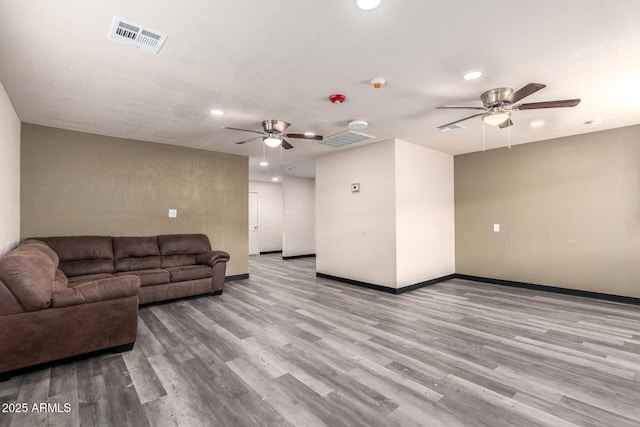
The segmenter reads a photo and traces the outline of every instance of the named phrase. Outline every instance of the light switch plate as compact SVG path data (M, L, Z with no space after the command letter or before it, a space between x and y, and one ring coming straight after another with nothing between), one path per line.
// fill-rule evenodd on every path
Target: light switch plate
M351 186L351 191L352 193L356 193L360 192L360 183L352 183Z
M169 209L168 213L168 217L171 218L176 218L177 216L177 210L175 209Z
M493 231L496 232L500 232L500 224L494 224L493 227Z

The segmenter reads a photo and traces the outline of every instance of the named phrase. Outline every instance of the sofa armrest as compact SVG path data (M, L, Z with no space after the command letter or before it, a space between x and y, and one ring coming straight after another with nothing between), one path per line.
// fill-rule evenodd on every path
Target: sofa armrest
M205 253L199 254L196 259L196 263L209 265L213 267L216 264L222 262L228 262L231 256L227 252L223 251L210 251Z
M137 276L129 275L124 276L101 279L81 284L72 288L67 288L60 291L54 292L51 307L57 308L83 304L129 297L138 295L140 284L140 280Z

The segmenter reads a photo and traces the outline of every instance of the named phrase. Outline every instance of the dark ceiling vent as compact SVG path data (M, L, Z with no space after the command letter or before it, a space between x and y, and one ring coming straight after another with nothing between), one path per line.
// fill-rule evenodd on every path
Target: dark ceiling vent
M138 25L118 17L114 17L111 26L108 37L113 41L138 48L147 52L157 54L167 38L167 35Z

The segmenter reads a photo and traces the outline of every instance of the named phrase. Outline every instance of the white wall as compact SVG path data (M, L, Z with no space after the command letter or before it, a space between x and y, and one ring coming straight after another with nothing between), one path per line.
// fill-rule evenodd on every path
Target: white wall
M0 255L4 254L17 245L20 237L20 137L21 123L3 86L0 81L0 202Z
M367 145L319 157L316 162L317 222L317 251L316 264L317 272L386 287L400 288L455 273L454 156L399 140L390 140ZM361 183L361 193L351 193L350 183Z
M282 244L283 257L302 255L316 254L315 224L315 179L287 176L284 177L282 186L283 192L283 208L284 210Z
M455 273L455 221L454 198L454 162L453 155L437 151L400 140L396 140L395 152L396 234L397 288Z
M259 252L278 251L282 250L283 230L283 188L281 183L272 183L256 181L249 181L249 192L254 192L258 193L258 216L259 248Z
M316 265L317 272L383 286L395 287L396 279L395 246L395 189L394 158L395 154L394 141L390 140L338 152L319 157L316 161L316 234L317 238ZM361 183L361 193L351 193L351 183Z

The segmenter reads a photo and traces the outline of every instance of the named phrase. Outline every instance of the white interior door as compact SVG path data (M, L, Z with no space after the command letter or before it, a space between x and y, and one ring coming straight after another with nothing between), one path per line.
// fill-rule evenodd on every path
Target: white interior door
M249 238L249 255L255 255L259 254L259 243L258 220L258 192L249 192L248 207L249 205L249 228L248 232Z

